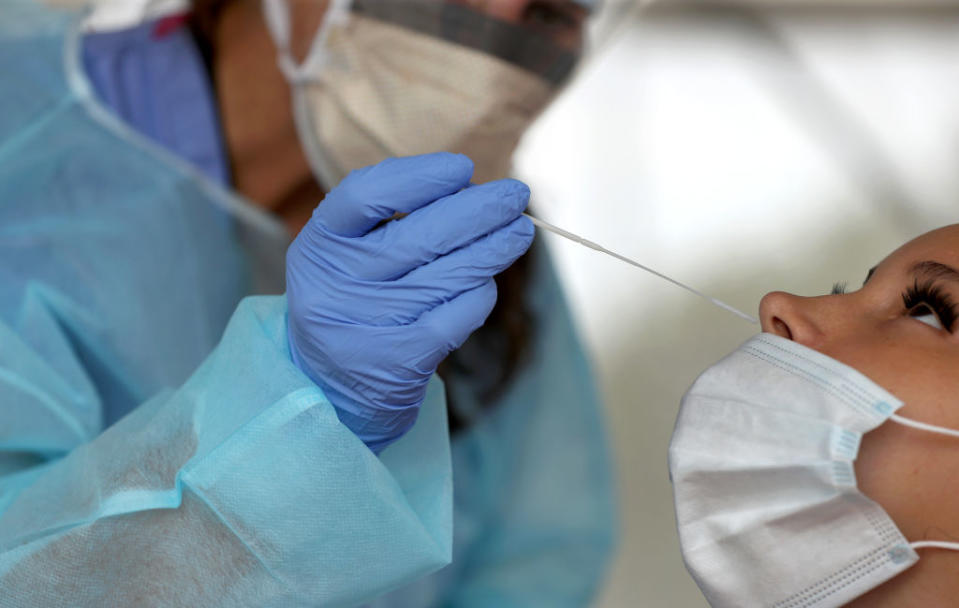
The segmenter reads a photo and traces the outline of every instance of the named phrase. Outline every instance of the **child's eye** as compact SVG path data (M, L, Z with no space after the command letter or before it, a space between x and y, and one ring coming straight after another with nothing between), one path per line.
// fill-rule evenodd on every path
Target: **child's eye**
M908 313L909 315L917 320L937 329L944 329L944 328L937 315L925 305L921 305Z
M907 315L917 319L937 329L943 329L951 332L957 319L957 309L950 296L943 290L930 281L920 283L917 279L913 286L909 287L903 295L903 304Z

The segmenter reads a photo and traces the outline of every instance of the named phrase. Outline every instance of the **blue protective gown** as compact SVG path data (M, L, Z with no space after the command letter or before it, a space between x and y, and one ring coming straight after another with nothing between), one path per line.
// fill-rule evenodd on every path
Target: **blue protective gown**
M27 0L0 1L0 606L354 606L376 600L376 605L581 606L594 594L611 550L614 513L606 445L588 367L546 257L534 286L534 309L540 322L534 359L491 413L449 445L443 385L434 380L415 429L376 458L337 418L325 396L289 361L283 296L243 297L281 289L286 236L279 225L126 127L95 103L80 69L75 16L41 10ZM465 406L475 402L465 384L451 387Z

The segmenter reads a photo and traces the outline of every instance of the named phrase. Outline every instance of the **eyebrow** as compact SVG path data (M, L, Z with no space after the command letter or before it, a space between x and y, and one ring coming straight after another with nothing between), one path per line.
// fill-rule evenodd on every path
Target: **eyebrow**
M930 279L940 279L959 282L959 271L952 267L942 263L934 261L922 261L913 265L910 269L913 274L922 275Z
M954 281L959 281L959 271L950 266L936 261L927 260L918 262L910 267L910 273L918 275L923 275L930 279L942 279ZM864 286L871 278L879 265L870 268L863 283Z

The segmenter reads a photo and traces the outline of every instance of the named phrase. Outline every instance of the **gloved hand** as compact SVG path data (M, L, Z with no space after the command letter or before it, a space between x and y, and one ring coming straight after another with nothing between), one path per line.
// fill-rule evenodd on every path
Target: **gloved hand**
M293 360L328 395L341 420L377 453L412 427L425 394L427 383L441 361L483 323L497 300L493 276L505 269L530 247L535 229L529 219L521 216L530 195L527 185L508 179L470 187L473 165L467 157L448 152L394 159L350 173L320 204L287 253L287 276L289 341ZM377 227L398 212L410 215Z

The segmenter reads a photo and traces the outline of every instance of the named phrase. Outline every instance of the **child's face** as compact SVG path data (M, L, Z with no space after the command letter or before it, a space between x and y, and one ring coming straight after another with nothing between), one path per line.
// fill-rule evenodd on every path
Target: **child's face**
M858 370L905 402L898 414L942 427L959 429L959 224L932 231L902 246L873 269L863 287L851 293L804 298L776 291L765 296L760 305L762 330L799 342ZM856 469L860 489L883 506L909 540L959 540L959 439L922 432L889 421L864 437ZM900 578L908 579L948 559L955 569L959 562L955 553L924 555L917 566Z

